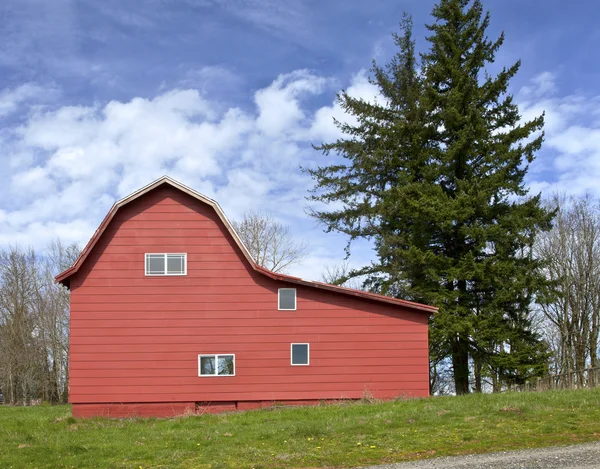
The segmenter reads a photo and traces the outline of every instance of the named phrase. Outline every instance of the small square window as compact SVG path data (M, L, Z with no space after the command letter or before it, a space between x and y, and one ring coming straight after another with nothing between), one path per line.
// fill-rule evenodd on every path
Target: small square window
M200 377L209 376L235 376L235 354L213 354L211 355L198 355L198 366L199 370L198 372Z
M296 289L292 288L282 288L278 290L278 310L296 310Z
M174 276L187 274L187 254L156 253L145 254L145 272L147 276L159 276L172 275Z
M305 366L309 365L309 343L291 343L291 365L296 366Z

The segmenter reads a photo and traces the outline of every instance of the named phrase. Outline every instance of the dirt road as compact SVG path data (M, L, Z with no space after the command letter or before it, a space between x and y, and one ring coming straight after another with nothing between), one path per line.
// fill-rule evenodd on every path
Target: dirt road
M484 468L489 469L577 469L600 468L600 442L587 444L561 447L555 447L518 451L454 457L437 458L415 462L372 466L363 469L474 469Z

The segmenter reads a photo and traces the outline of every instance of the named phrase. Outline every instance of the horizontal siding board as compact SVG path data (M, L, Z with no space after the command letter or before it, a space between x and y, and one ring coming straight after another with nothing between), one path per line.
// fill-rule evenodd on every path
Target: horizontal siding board
M367 389L376 397L389 398L402 395L423 396L428 395L428 361L427 316L400 307L271 279L252 270L242 253L212 208L172 188L161 186L120 209L78 272L71 280L71 402L104 404L112 402L175 403L286 400L305 401L362 397ZM185 252L188 256L188 275L179 277L145 277L144 254L150 252ZM236 377L202 378L197 376L197 356L201 353L236 353ZM289 345L293 342L310 342L312 363L307 367L291 367ZM277 311L277 288L297 288L297 311Z
M96 264L96 268L103 268L106 264L112 268L125 268L133 270L137 269L144 272L145 260L145 253L151 253L151 251L128 253L118 253L104 254L101 259ZM234 251L224 252L207 252L199 253L184 251L176 251L187 254L187 263L188 267L201 268L205 265L216 262L235 262L242 268L238 254ZM159 252L164 252L164 249Z
M71 344L146 344L151 345L155 343L170 344L175 346L180 343L197 343L198 335L178 336L152 336L136 334L124 335L84 336L78 333L71 335ZM326 335L315 333L309 335L305 333L303 340L312 343L316 342L334 344L343 344L361 342L375 346L385 342L393 343L410 341L421 344L427 337L427 332L421 332L397 339L393 334L370 336L359 334L336 334ZM235 343L242 345L257 343L262 344L275 344L297 342L299 338L297 334L291 334L286 331L277 335L235 336ZM234 337L218 335L219 336L203 337L202 343L206 345L219 344L234 341Z
M229 342L210 343L205 341L178 342L175 349L171 343L159 343L135 344L127 342L122 344L90 344L85 342L73 344L71 348L72 353L122 353L146 351L176 353L196 352L207 347L218 347L223 350L239 351L237 353L252 354L259 352L265 354L277 353L281 350L286 350L289 354L289 343L285 342L270 343L266 344L253 342L244 344L242 348L238 342L230 338ZM374 345L369 342L348 342L334 343L320 342L313 345L313 352L317 351L322 352L330 351L334 353L343 353L347 356L405 356L409 353L426 353L429 347L421 341L402 341L381 342Z
M275 312L280 315L297 316L314 314L320 312L327 312L344 311L344 315L353 316L364 314L368 316L382 314L406 319L410 318L398 311L394 312L385 312L381 310L374 310L370 312L351 309L341 304L333 303L323 303L319 304L305 303L302 298L298 298L298 310L303 311L277 311L272 298L263 296L262 300L257 297L255 302L243 301L237 301L233 299L229 302L224 301L220 298L216 302L214 297L220 295L213 295L204 302L194 301L187 297L185 302L182 298L168 298L170 295L161 295L166 302L157 304L158 297L154 296L149 300L145 295L138 295L138 299L143 302L128 301L107 295L82 295L73 302L73 311L85 310L96 311L114 311L117 307L129 311L183 311L190 310L205 311L209 310L218 311L242 311L247 310L269 312ZM421 318L421 322L411 321L417 324L425 323Z
M137 392L131 393L114 393L109 396L98 394L92 394L82 395L74 394L70 396L70 403L105 403L152 402L225 401L270 401L275 402L289 400L333 400L360 399L365 396L366 390L370 394L376 394L379 399L390 399L398 397L427 397L429 389L422 385L418 386L415 384L414 388L409 389L408 385L404 390L370 390L363 389L356 391L326 391L317 389L310 391L273 392L268 390L263 390L256 392L206 393L147 393L141 394Z
M136 223L163 222L167 222L190 221L203 224L212 225L212 220L199 219L197 212L187 207L182 210L176 211L171 210L165 207L159 207L161 210L149 210L151 206L147 206L145 210L139 210L135 212L126 213L122 214L118 213L112 218L116 222L128 222L128 224ZM165 226L169 226L168 222Z
M298 301L298 311L277 311L271 298L265 301L253 303L234 301L227 302L221 301L214 302L202 301L185 302L181 301L171 301L167 303L160 303L145 301L141 303L129 302L122 302L120 298L115 298L108 295L102 295L103 301L96 297L93 302L83 295L80 300L78 291L77 298L72 306L72 311L114 311L116 307L124 311L188 311L192 310L199 311L211 311L215 313L221 311L233 312L240 311L260 311L264 313L274 313L278 315L317 317L329 314L339 314L350 317L364 314L368 315L385 314L406 318L408 317L399 312L381 313L375 311L367 313L338 304L323 303L317 307L300 307L301 297Z
M252 342L267 343L296 342L300 341L307 342L335 342L340 343L357 341L368 342L392 342L406 340L392 331L385 334L323 334L316 331L309 333L295 333L288 331L273 334L263 334L251 336L243 334L236 336L236 340L239 344L254 343ZM172 332L167 335L149 328L144 330L142 335L136 330L104 329L89 329L84 332L74 331L72 337L91 338L95 337L116 339L118 337L132 338L137 337L145 338L144 343L148 343L149 338L154 341L176 345L180 341L190 340L185 338L195 338L203 333L183 328L175 330L177 334ZM219 334L210 336L211 342L206 341L202 343L220 343L233 340L232 336ZM411 339L416 340L423 340L427 333L413 333ZM126 340L119 343L138 343L131 340ZM86 343L85 340L79 343Z
M282 321L282 325L255 325L250 321L229 321L219 325L213 324L207 325L205 320L187 320L184 328L179 322L167 320L149 320L120 320L121 324L111 324L111 327L100 327L104 324L86 326L86 324L78 324L72 328L73 332L80 331L83 336L114 335L128 335L136 333L153 336L158 335L184 336L189 335L226 335L230 336L245 335L280 335L283 327L291 334L316 334L315 326L296 325L291 321ZM420 325L408 324L404 325L395 330L391 330L388 324L366 324L362 325L321 325L317 334L329 335L334 334L342 335L349 334L390 334L396 337L400 337L404 334L410 334L421 330Z
M119 385L102 385L102 389L108 393L131 394L159 394L172 392L179 394L203 393L210 385L216 396L222 393L235 392L240 388L233 384L226 385L221 382L226 378L218 379L214 377L213 381L218 381L222 383L211 383L174 386L170 384L149 386ZM366 388L376 390L398 390L401 386L407 389L423 387L422 376L416 375L410 380L404 380L400 382L365 382L319 383L319 391L329 391L341 394L345 392L362 391ZM267 389L271 392L309 392L315 389L314 383L299 382L291 386L286 383L273 383L266 386L262 384L247 384L243 386L244 393L259 392ZM85 385L77 385L77 392L72 395L98 394L98 388L97 384ZM228 385L229 389L225 389Z
M193 246L187 245L186 248L188 253L194 255L201 256L207 254L231 254L237 252L228 244L217 244L215 245L202 244ZM130 255L128 256L142 255L148 252L149 246L129 245L114 245L112 244L107 246L104 250L103 256L106 255L110 256L119 255ZM171 250L166 250L166 252L171 252Z
M403 332L417 329L421 327L408 321L383 316L369 317L354 317L344 318L344 325L340 327L340 317L321 317L315 318L293 317L284 317L280 316L275 318L246 318L240 317L227 319L222 317L196 318L186 318L185 322L187 327L201 327L212 328L216 327L225 332L235 334L240 332L233 332L237 328L264 328L270 331L272 328L291 327L295 328L300 327L310 328L314 332L315 320L318 320L323 332L327 332L329 328L337 328L333 332L362 332L359 330L347 329L361 327L366 332L386 332L377 330L383 327L388 329L393 324L394 320L398 321L397 331ZM102 327L135 328L157 327L166 328L181 325L181 320L170 318L152 318L147 316L133 319L127 318L114 319L108 325L105 319L83 319L79 316L75 328L81 329ZM249 329L250 333L254 329Z
M247 369L237 375L235 383L238 383L237 378L244 377L252 377L271 380L279 379L287 382L288 378L303 380L313 377L328 376L337 376L341 380L350 375L354 380L369 376L372 380L381 375L386 375L391 380L398 379L395 375L399 373L413 373L422 377L423 369L421 365L383 365L381 366L371 366L367 369L359 367L341 367L337 366L316 368L305 367L302 374L298 375L295 367L271 367ZM196 367L177 368L163 367L149 369L137 367L133 368L105 369L85 369L75 368L71 376L76 382L80 378L87 378L94 379L98 383L103 383L105 378L162 378L166 379L177 378L185 379L200 385L206 385L202 381L198 383L198 379L204 380L207 378L200 378L195 374L187 373L193 371L197 371Z
M362 366L367 368L373 366L422 366L424 362L423 357L397 359L399 358L367 358L347 359L342 357L328 358L317 358L311 357L311 365L306 367L291 367L289 357L283 358L244 360L236 360L237 369L293 368L297 374L305 373L309 374L313 371L308 368L331 367L358 367ZM94 360L85 361L83 357L72 358L71 363L74 369L129 369L133 368L144 369L159 369L166 367L194 370L193 376L197 376L197 355L185 361L164 360L159 357L154 360L140 360L126 359L109 361L105 360L100 361Z
M124 305L108 304L112 307L100 311L87 309L83 311L80 304L72 314L83 324L87 324L87 321L103 321L107 324L113 321L123 320L130 321L155 319L159 320L184 321L193 319L199 320L222 321L222 325L232 321L251 321L256 324L255 320L260 319L266 321L276 321L282 323L296 320L299 325L310 323L316 324L316 320L331 325L342 322L350 325L357 321L371 320L377 323L393 323L394 319L400 324L413 323L402 317L396 317L374 314L368 317L355 312L344 310L326 310L322 311L314 310L303 311L302 314L291 312L272 310L267 310L251 307L232 311L230 307L218 311L211 309L172 310L173 307L179 308L180 305L166 305L158 310L132 310Z
M107 346L131 344L136 346L140 345L151 346L157 345L168 346L172 348L180 345L193 345L197 347L200 343L211 348L223 344L234 344L248 350L262 350L284 344L288 344L294 336L288 335L278 336L262 336L262 340L251 338L246 340L242 337L202 337L200 342L198 336L178 337L176 340L168 336L149 337L137 335L133 336L87 337L71 336L71 345L75 347L81 345L102 345ZM329 347L333 349L345 350L349 344L358 349L365 349L369 348L381 350L397 346L401 343L406 345L413 344L415 348L424 349L423 338L426 334L406 336L400 340L392 340L388 341L378 340L376 344L367 339L362 341L353 341L343 337L336 341L326 337L318 342L320 347Z
M154 277L152 288L167 288L175 286L189 288L197 288L218 287L220 292L230 294L232 290L231 287L243 287L254 288L256 284L264 288L273 287L272 282L270 282L264 277L265 280L256 279L256 281L246 275L241 277L199 277L190 275L175 278L167 276L165 277ZM109 277L107 278L89 277L86 281L86 288L97 288L104 289L117 287L124 288L123 279ZM132 288L149 288L148 279L145 275L133 275L127 279L127 287Z
M194 271L216 271L214 270L224 271L231 270L246 271L246 267L240 263L239 259L232 257L228 259L214 259L210 261L194 261L188 260L188 276ZM111 261L107 260L96 264L94 270L98 271L107 270L111 271L120 270L128 270L130 275L138 272L145 276L144 267L144 260L136 257L126 261ZM183 252L179 248L176 252Z
M206 238L208 237L195 237L191 238L178 234L171 234L171 236L166 235L162 236L138 236L135 240L131 237L112 239L109 246L129 247L135 250L132 252L139 252L138 249L142 246L146 249L157 251L159 246L162 251L169 247L181 249L184 248L191 252L198 248L203 250L208 246L212 246L227 247L228 250L232 249L230 242L226 239L222 237ZM108 245L99 244L100 248Z
M188 272L188 276L168 277L152 277L162 281L166 279L203 278L215 278L215 276L221 278L249 278L247 270L241 268L234 270L219 270L218 273L207 269ZM131 279L147 279L143 270L138 269L132 270L120 270L100 269L95 269L87 275L87 278L96 279L110 278L121 279L124 281Z
M290 344L281 344L280 348L273 350L247 351L242 352L238 349L229 349L212 347L209 349L198 347L198 351L190 352L173 351L167 352L158 352L153 349L147 350L140 350L133 352L78 352L75 348L71 355L74 360L81 361L105 361L109 362L116 361L168 361L166 362L196 360L198 354L223 353L235 353L238 365L245 365L250 361L256 362L258 366L275 366L275 361L270 365L267 360L285 360L284 366L289 365L290 357ZM319 362L314 360L332 359L339 360L340 365L349 363L371 365L377 365L384 361L391 361L400 364L413 363L414 359L423 357L423 350L414 351L378 350L354 352L350 350L340 351L329 350L325 351L319 351L318 346L311 351L311 362L316 366ZM378 363L373 363L373 357Z
M130 387L166 387L171 386L178 389L188 389L196 387L200 390L207 385L216 390L234 390L242 386L248 391L258 388L262 385L276 386L281 390L293 391L298 384L342 384L347 382L347 373L331 374L293 376L295 375L279 376L249 375L230 377L209 378L193 376L145 377L105 377L101 378L89 377L72 377L72 383L79 388L91 388L100 386ZM389 373L383 373L376 374L354 374L355 381L381 386L386 386L393 382L392 389L398 385L398 379ZM420 367L413 367L402 370L403 382L419 382L423 377Z
M192 237L201 238L219 238L223 236L221 231L207 228L193 229L179 228L177 226L166 228L156 228L152 229L152 235L156 235L158 237L165 237L176 236L184 238ZM137 228L131 228L123 227L113 234L113 239L143 239L149 235L148 230Z
M120 304L132 303L143 304L150 302L167 303L192 303L197 304L198 298L196 294L190 293L178 295L171 295L158 292L160 293L150 293L142 295L133 293L125 295L107 297L108 293L104 295L81 293L72 302L76 306L80 303L91 303L112 302ZM265 295L260 293L244 295L244 303L262 303L267 307L272 306L272 302L265 302ZM223 295L206 294L201 296L209 303L221 303L232 304L227 302Z
M120 210L115 217L116 220L125 221L132 219L145 219L147 215L158 214L189 214L196 217L198 216L198 212L194 206L185 204L178 203L172 200L168 203L164 201L156 203L141 203L137 202L135 208L127 207Z
M178 281L171 276L166 283L160 282L164 278L156 276L151 278L144 278L146 284L142 286L119 285L110 287L86 286L86 292L79 297L83 298L91 295L101 295L105 298L108 293L117 300L122 296L149 295L168 295L176 302L175 294L180 298L189 298L189 294L193 294L193 298L197 298L195 293L200 289L203 296L212 297L215 301L230 304L232 291L237 295L247 296L264 301L270 301L273 310L277 310L277 290L271 285L238 285L234 289L222 285L208 285L196 280L193 285L185 279ZM149 286L149 281L155 285Z
M160 230L167 230L170 232L182 230L188 230L195 233L197 231L215 233L214 222L211 220L198 219L198 217L180 218L180 216L176 216L169 220L158 220L148 219L145 217L140 217L136 219L123 220L126 221L124 230L142 230L145 232L151 231L152 232Z
M330 400L360 399L366 395L376 395L382 399L389 399L397 397L428 397L428 387L424 387L421 383L403 383L404 388L384 389L371 388L349 389L324 389L281 391L268 390L225 392L218 391L210 392L175 392L153 393L147 392L141 393L137 390L130 390L133 392L113 392L108 400L106 395L98 394L85 394L75 393L70 396L70 403L89 403L114 402L118 403L137 402L160 402L193 401L200 402L223 401L252 401L256 400L269 401L311 399Z

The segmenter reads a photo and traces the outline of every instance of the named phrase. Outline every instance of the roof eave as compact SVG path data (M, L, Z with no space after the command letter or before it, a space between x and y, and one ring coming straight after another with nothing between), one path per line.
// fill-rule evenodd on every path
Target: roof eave
M401 306L433 314L439 311L437 307L391 297L387 296L344 287L315 281L308 280L271 271L254 263L253 266L255 270L273 279L281 281L286 281L324 290L350 295L364 299L389 303L397 306Z

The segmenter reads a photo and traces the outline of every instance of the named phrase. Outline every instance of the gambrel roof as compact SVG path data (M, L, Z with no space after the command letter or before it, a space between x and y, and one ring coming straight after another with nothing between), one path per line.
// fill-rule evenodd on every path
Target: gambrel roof
M70 277L78 271L100 238L119 209L161 185L166 184L212 207L244 255L248 263L255 271L272 279L311 287L375 301L396 305L431 314L437 311L435 307L391 297L304 279L271 271L257 264L240 238L218 203L214 200L205 196L177 181L167 176L164 176L118 201L114 204L72 266L57 276L55 280L68 288L70 284Z

